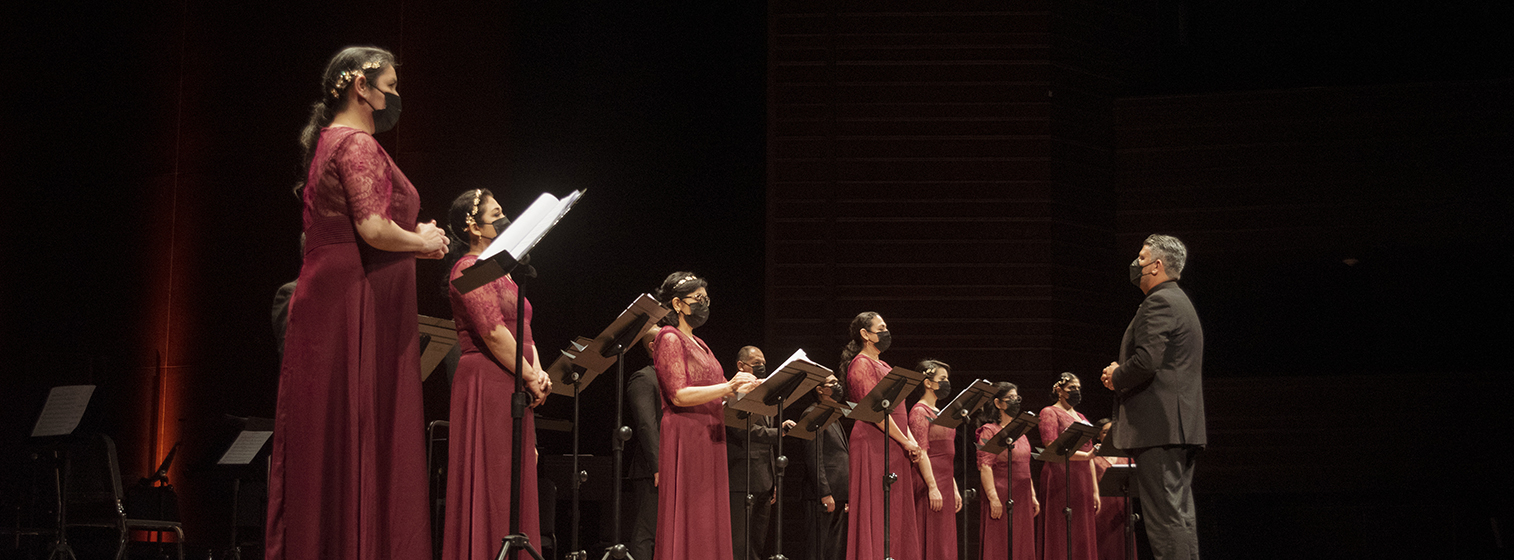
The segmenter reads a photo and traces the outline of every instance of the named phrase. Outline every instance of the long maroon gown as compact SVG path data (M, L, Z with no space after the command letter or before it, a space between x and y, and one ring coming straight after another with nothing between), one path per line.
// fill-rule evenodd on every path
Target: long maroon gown
M993 478L997 495L1001 501L1009 494L1011 480L1008 475L1013 473L1013 493L1014 549L1013 560L1036 560L1034 489L1030 469L1032 451L1026 437L1022 435L1015 442L1012 457L1006 453L991 454L980 451L976 453L978 466L992 465ZM992 520L991 509L985 504L980 510L982 558L1008 558L1009 536L1006 530L1007 516ZM986 442L1001 430L1001 426L995 423L988 423L979 428L977 435L978 445Z
M856 422L852 428L849 446L850 481L849 486L849 516L847 560L875 560L884 558L884 506L882 482L885 471L900 475L890 490L889 510L891 531L889 552L894 560L917 560L921 552L914 501L915 478L907 473L915 469L905 448L882 431L877 424L870 422ZM847 372L847 394L859 399L868 394L892 368L887 363L859 354L851 363ZM896 406L888 417L901 432L908 433L907 413L903 406ZM890 445L887 471L884 467L884 444Z
M536 357L531 328L532 308L528 299L524 306L524 338L516 332L517 285L508 277L502 277L463 295L454 287L448 287L461 355L452 385L449 419L449 456L442 558L464 560L495 557L500 548L500 538L510 534L513 424L510 401L515 389L514 358L501 362L489 350L482 336L503 324L517 341L528 364ZM528 411L523 418L521 474L520 529L537 549L541 547L534 424L534 414ZM476 256L466 255L455 264L448 278L455 279L478 260Z
M936 484L941 495L943 506L940 511L932 511L929 505L928 488L917 467L911 470L916 478L916 509L924 560L958 560L958 546L955 482L953 470L956 447L954 443L955 430L930 423L939 415L939 410L922 402L917 404L910 410L909 421L910 431L919 445L927 450Z
M1096 525L1099 560L1125 560L1129 550L1129 559L1137 558L1134 532L1126 534L1126 497L1100 497L1101 506L1096 516ZM1104 461L1110 461L1114 464L1123 465L1130 464L1130 459L1123 457L1105 457L1094 460L1094 464L1100 481L1108 467Z
M304 192L303 228L307 238L299 281L293 295L278 393L271 461L265 557L274 560L328 560L423 559L430 555L414 255L376 250L358 237L354 223L375 214L413 231L420 206L417 192L371 135L350 127L322 129Z
M1064 512L1068 498L1068 486L1065 481L1068 465L1061 463L1047 463L1042 465L1043 499L1043 522L1042 559L1047 560L1067 560L1067 519ZM1071 526L1073 560L1094 560L1097 554L1094 501L1093 468L1090 461L1070 461L1071 480L1070 495L1073 511ZM1041 409L1039 427L1043 442L1052 442L1075 421L1069 413L1054 405ZM1090 452L1093 448L1091 442L1087 442L1078 450ZM1089 423L1084 415L1077 413L1078 422Z
M681 407L672 404L672 396L682 388L713 385L726 382L722 366L701 339L686 336L674 326L664 326L657 335L654 353L654 363L663 397L658 460L658 506L655 555L656 560L683 560L688 559L733 560L732 532L727 458L722 402L718 399L697 406Z

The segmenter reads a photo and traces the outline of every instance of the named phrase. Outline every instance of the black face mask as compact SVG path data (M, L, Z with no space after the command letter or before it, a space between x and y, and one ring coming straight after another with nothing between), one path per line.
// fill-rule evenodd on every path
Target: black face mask
M505 217L501 217L490 224L493 228L496 236L485 238L492 241L504 232L505 230L511 222L509 218Z
M1021 399L1017 399L1007 403L1007 405L1003 408L1004 414L1012 418L1017 416L1019 414L1021 407Z
M685 320L691 329L700 327L709 319L709 306L707 302L699 301L690 305L691 313L685 316Z
M397 123L400 117L401 109L400 95L387 92L380 92L384 95L386 107L383 109L374 109L372 116L375 128L374 133L381 133L391 130Z
M1077 406L1081 401L1081 390L1069 390L1067 394L1066 400L1070 406Z
M826 386L831 392L830 398L835 401L840 402L845 402L844 386L840 381L826 385Z
M891 343L891 332L886 330L876 333L874 333L879 339L874 345L880 353L888 349Z
M767 373L765 367L765 363L759 363L751 365L752 372L755 377L762 379L766 377Z
M1139 258L1132 260L1129 266L1129 278L1131 283L1137 287L1140 287L1141 278L1143 274L1143 269L1151 264L1150 262L1145 265L1139 264Z
M938 387L935 391L936 396L940 399L948 398L953 390L949 379L939 381Z

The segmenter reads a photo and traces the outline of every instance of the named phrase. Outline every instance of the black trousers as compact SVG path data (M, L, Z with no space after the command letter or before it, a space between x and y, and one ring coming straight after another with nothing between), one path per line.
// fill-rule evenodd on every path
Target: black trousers
M630 479L630 485L633 496L635 510L634 521L628 547L632 560L652 560L654 553L658 500L658 492L652 478Z
M848 532L848 515L845 502L837 502L835 511L828 513L821 511L822 521L821 537L822 541L822 558L829 560L844 560L846 556Z
M1196 446L1173 445L1141 449L1135 455L1136 475L1145 527L1155 560L1199 560L1199 553L1192 485L1194 459L1200 448Z
M731 509L733 557L737 560L760 560L766 557L766 549L772 506L769 502L772 496L772 488L759 492L754 489L752 512L751 533L747 534L746 517L746 494L738 491L731 492ZM751 547L743 546L749 542Z

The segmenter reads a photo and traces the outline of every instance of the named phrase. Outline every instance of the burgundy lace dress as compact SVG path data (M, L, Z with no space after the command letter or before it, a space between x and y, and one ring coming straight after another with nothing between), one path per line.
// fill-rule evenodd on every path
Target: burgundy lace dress
M414 254L378 251L358 238L354 222L379 214L406 229L414 229L420 201L413 187L371 135L352 128L334 127L322 130L304 192L303 224L307 239L299 281L293 294L279 387L272 449L266 533L266 559L427 559L430 548L419 357Z
M931 424L940 411L922 402L914 405L910 412L909 421L910 430L919 445L927 450L935 480L942 497L943 506L941 511L930 510L928 489L917 468L911 469L916 479L916 509L924 560L956 560L958 556L957 518L954 488L955 430Z
M445 522L443 530L443 559L493 558L499 552L501 539L510 533L510 509L513 421L510 401L515 390L514 359L496 360L482 336L503 324L518 343L528 364L536 357L531 328L532 308L528 299L524 306L524 338L516 332L518 286L508 277L502 277L463 295L452 287L448 287L461 355L452 386L448 433L449 453ZM523 420L521 449L522 455L521 530L535 547L541 548L535 444L534 414L528 411ZM455 279L478 260L473 254L462 257L452 269L448 279Z
M1067 521L1064 512L1068 499L1067 464L1047 463L1042 465L1043 499L1043 525L1042 555L1045 560L1067 560ZM1070 462L1071 485L1070 490L1073 512L1071 526L1072 560L1094 560L1097 554L1095 527L1093 468L1090 461L1075 461ZM1043 442L1051 443L1075 421L1069 413L1054 405L1041 409L1039 428ZM1081 447L1078 451L1092 451L1091 442ZM1087 424L1086 417L1077 412L1077 420Z
M915 477L907 475L910 470L917 470L903 446L885 434L877 425L871 422L855 422L851 432L849 452L850 467L848 547L846 560L875 560L884 558L884 507L888 507L891 527L889 553L896 560L917 560L921 553L915 506ZM851 363L846 376L847 395L860 400L871 391L892 368L886 363L859 354ZM882 488L882 479L884 475L884 445L890 445L887 471L900 475L891 489L889 503L885 505ZM907 411L903 406L895 406L890 415L891 421L901 432L908 433Z
M690 559L733 560L729 483L722 401L718 399L701 405L682 407L672 405L672 396L682 388L713 385L726 382L722 366L704 343L696 337L692 340L675 327L665 326L657 333L654 362L662 395L663 412L660 427L658 501L655 555L656 560L686 560Z
M1013 547L1013 560L1036 560L1036 518L1033 501L1033 484L1030 469L1032 451L1026 437L1022 435L1015 442L1012 457L1006 453L991 454L980 451L976 452L978 466L991 465L997 495L1002 502L1010 492L1011 474L1013 485L1013 520L1014 524ZM1009 539L1006 515L992 520L990 507L985 504L981 508L980 519L982 551L982 558L1008 558ZM989 422L978 429L977 444L985 443L1000 431L1001 425Z

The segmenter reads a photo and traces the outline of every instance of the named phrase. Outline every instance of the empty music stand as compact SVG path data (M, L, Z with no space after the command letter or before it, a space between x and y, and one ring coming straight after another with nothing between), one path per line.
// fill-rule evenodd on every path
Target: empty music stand
M898 404L901 396L911 393L925 378L924 374L895 366L853 409L851 416L854 420L866 422L883 422L884 474L881 481L884 497L884 560L893 560L890 555L891 535L890 516L891 504L890 500L892 484L897 480L898 475L890 470L889 458L891 418L889 414Z
M1038 459L1047 463L1059 462L1064 464L1065 482L1065 501L1064 514L1066 521L1067 556L1070 560L1072 553L1072 537L1070 528L1073 512L1070 499L1070 488L1072 484L1070 473L1071 456L1085 443L1098 436L1100 429L1091 425L1080 422L1074 422L1053 442L1046 445L1045 449L1039 455Z
M956 429L960 427L983 406L994 398L994 386L987 381L978 378L942 408L937 416L931 423L945 428ZM963 472L965 488L963 492L963 500L971 500L973 493L969 467L974 463L967 456L969 441L973 435L964 431L961 440L961 451L963 459ZM960 533L960 550L967 550L967 507L962 507L960 526L964 528Z
M1123 513L1125 520L1125 536L1123 540L1124 556L1127 560L1133 559L1134 549L1134 526L1136 520L1130 505L1131 500L1138 498L1138 487L1133 483L1138 468L1133 462L1129 464L1112 464L1104 473L1099 482L1100 495L1104 497L1118 496L1124 498ZM1099 445L1096 456L1133 458L1123 450L1118 449L1111 445Z
M48 560L67 558L78 560L66 536L67 482L69 475L69 458L67 449L63 442L77 427L85 412L95 387L95 385L53 386L34 427L30 437L40 439L48 447L52 447L55 489L57 494L56 529L54 544L50 547Z
M1028 411L1022 411L1017 417L1010 421L1008 425L1001 428L995 435L979 447L981 451L996 455L1001 452L1008 452L1007 459L1008 466L1006 470L1007 484L1007 494L1004 498L1005 502L1005 515L1008 538L1007 545L1012 555L1014 538L1013 515L1014 502L1013 497L1014 484L1013 479L1013 448L1017 439L1039 424L1039 419L1036 415Z
M816 472L813 474L817 500L819 497L819 480L822 467L821 460L819 433L827 428L833 423L850 414L851 408L822 396L796 422L795 426L785 435L803 440L814 441L813 447L814 453L812 466ZM818 558L820 547L818 535L818 525L811 516L808 523L812 557ZM808 509L812 513L816 510Z
M606 551L606 557L627 558L629 554L624 544L620 542L620 522L621 476L624 442L630 439L632 432L623 420L624 388L624 352L644 335L648 326L656 323L669 312L647 294L642 294L593 339L579 338L548 368L548 374L553 380L553 392L574 397L573 441L572 511L571 548L567 558L578 559L586 557L586 552L579 550L579 487L584 480L578 466L579 392L612 364L617 365L616 402L616 431L611 435L614 467L612 483L613 544Z

